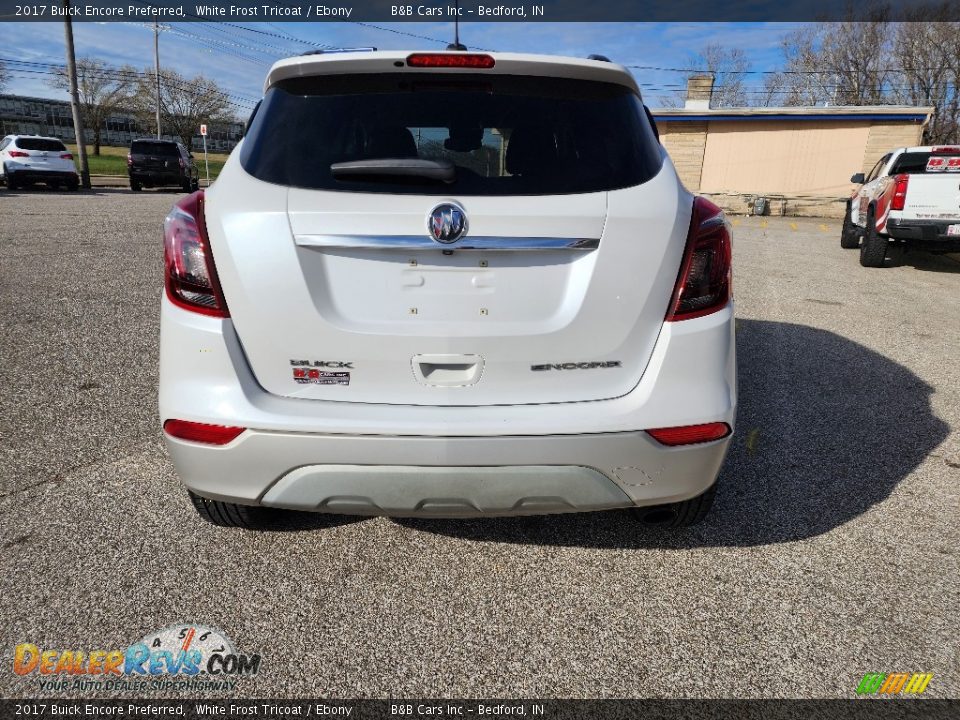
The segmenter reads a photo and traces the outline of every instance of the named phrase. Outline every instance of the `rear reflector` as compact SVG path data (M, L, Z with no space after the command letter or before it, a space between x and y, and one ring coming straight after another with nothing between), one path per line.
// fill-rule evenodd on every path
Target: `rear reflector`
M183 440L212 445L226 445L244 432L246 428L200 423L174 419L170 419L164 422L163 430L172 437Z
M460 68L489 69L495 67L495 61L493 57L485 54L453 53L416 53L408 56L406 61L408 66L413 67L438 68Z
M709 442L727 437L731 432L730 426L723 422L714 422L705 424L655 429L645 431L662 445L675 446Z
M899 174L894 177L894 192L891 201L891 210L901 211L904 209L909 180L909 174Z

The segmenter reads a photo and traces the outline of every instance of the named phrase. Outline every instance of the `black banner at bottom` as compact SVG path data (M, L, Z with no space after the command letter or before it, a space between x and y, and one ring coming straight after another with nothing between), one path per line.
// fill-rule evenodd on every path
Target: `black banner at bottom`
M855 700L471 700L211 700L195 699L173 700L88 700L78 699L0 700L0 718L7 720L17 718L213 718L225 720L271 720L313 718L334 720L344 718L407 720L429 718L486 718L500 720L511 718L559 720L589 718L637 718L645 720L663 720L708 718L756 720L847 720L881 720L907 718L930 720L954 720L960 716L960 700L878 699Z

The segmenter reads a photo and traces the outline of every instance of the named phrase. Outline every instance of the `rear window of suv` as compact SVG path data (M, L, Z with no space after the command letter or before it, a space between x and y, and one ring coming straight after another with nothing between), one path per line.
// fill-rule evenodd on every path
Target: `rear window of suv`
M55 139L39 138L29 138L23 137L16 140L15 145L19 148L25 150L56 152L65 152L67 149L61 141Z
M149 141L134 141L131 146L131 154L162 156L174 157L179 156L178 146L174 143L169 142Z
M468 74L402 74L303 77L279 82L267 92L244 141L239 160L246 171L262 181L301 188L363 192L488 195L532 195L586 193L640 185L658 173L662 164L660 148L637 94L621 85L572 79ZM399 158L448 161L454 163L457 175L452 183L420 178L335 179L330 166L342 162Z

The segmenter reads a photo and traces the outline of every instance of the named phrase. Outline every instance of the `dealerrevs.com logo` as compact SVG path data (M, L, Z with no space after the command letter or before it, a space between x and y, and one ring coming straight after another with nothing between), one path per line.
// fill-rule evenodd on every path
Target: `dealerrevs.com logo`
M238 678L256 675L260 671L261 655L238 652L229 637L217 629L202 625L183 623L163 628L122 649L57 649L43 648L28 642L17 645L14 651L13 670L18 676L37 677L41 691L100 690L128 691L163 690L233 690Z

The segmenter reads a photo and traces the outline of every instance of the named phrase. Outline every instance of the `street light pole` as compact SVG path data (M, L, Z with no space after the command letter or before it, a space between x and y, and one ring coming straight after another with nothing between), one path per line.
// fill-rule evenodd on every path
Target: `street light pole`
M91 186L87 157L83 124L80 109L79 95L77 81L74 42L72 28L70 0L62 0L64 11L64 27L67 61L67 68L74 128L80 167L80 176L82 187L88 190Z
M154 17L154 40L155 62L156 94L156 116L157 140L161 139L161 101L159 51L159 31L158 20Z

